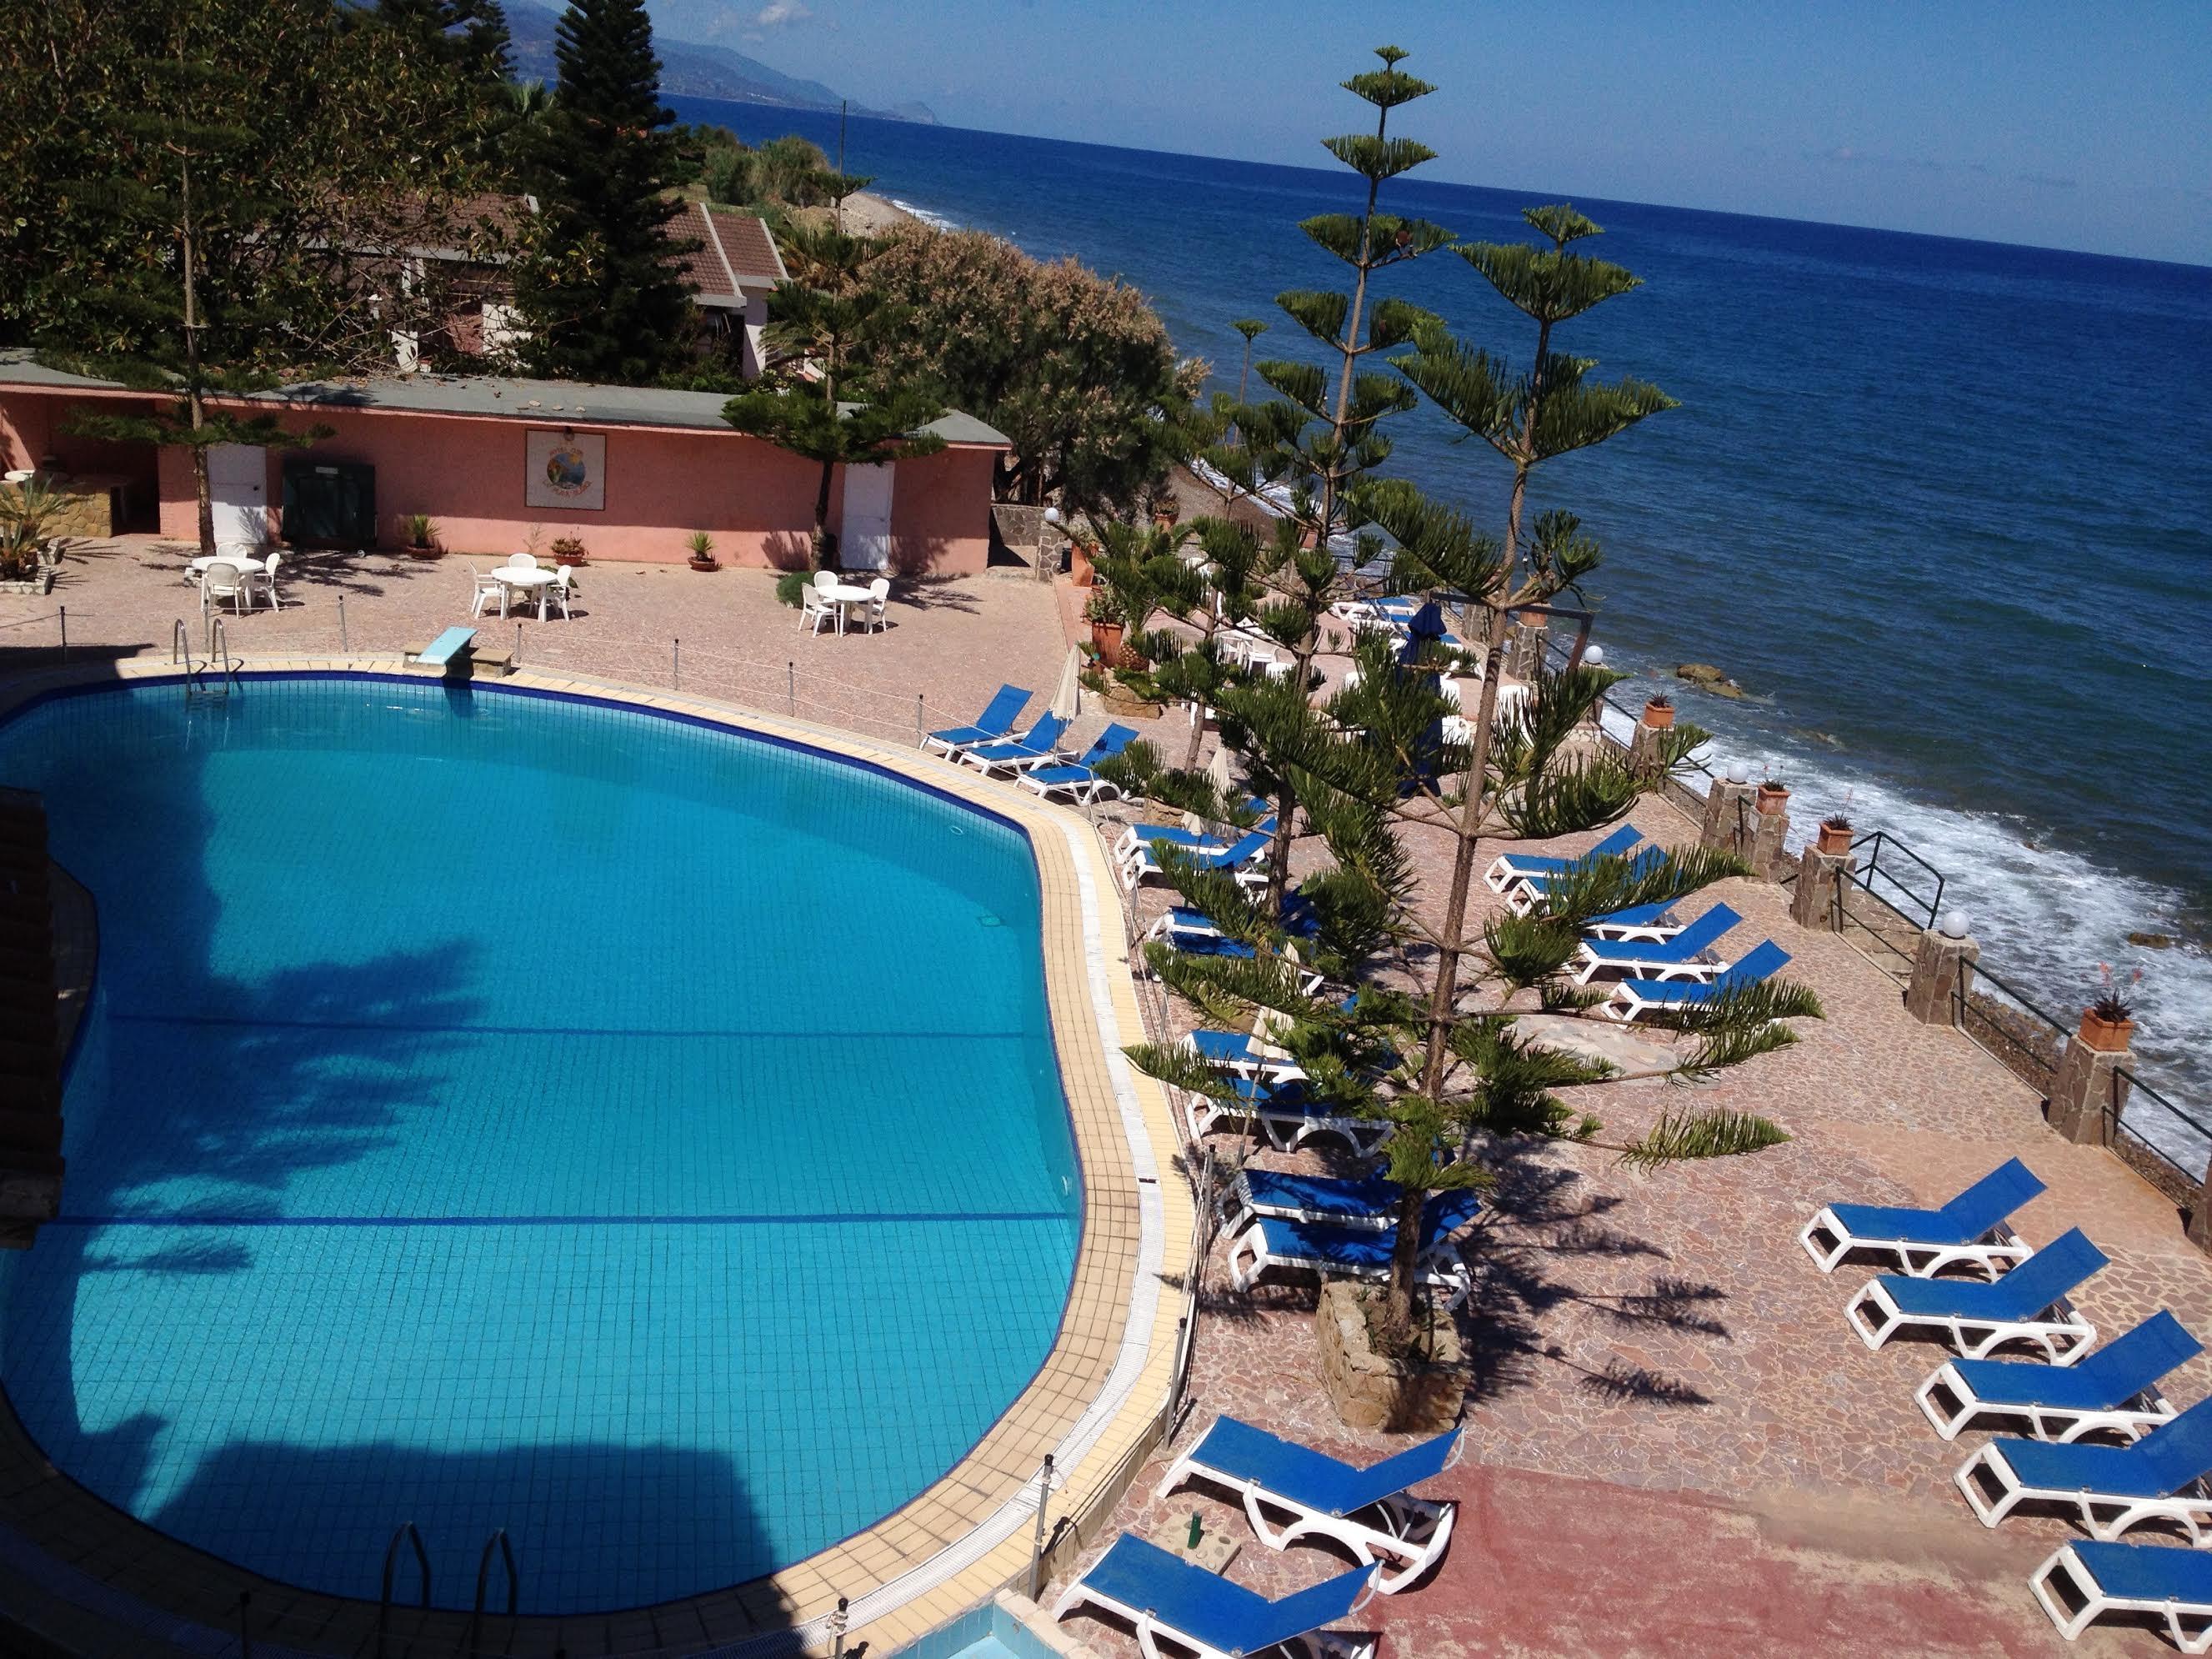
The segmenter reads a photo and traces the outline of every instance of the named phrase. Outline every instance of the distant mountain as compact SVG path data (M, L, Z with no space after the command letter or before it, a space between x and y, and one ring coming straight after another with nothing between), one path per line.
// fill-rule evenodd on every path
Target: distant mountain
M823 84L787 76L758 61L720 46L677 40L655 32L655 49L662 63L662 91L665 94L713 98L780 106L836 111L841 95ZM512 52L517 76L550 83L557 77L553 43L559 13L528 0L507 0L505 9L512 37ZM934 125L937 118L924 104L908 101L890 111L853 106L853 113Z

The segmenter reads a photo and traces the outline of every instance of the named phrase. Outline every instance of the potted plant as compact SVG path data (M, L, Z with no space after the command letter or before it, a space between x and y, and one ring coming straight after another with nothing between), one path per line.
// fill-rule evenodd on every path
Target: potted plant
M1790 793L1785 786L1770 777L1759 785L1755 799L1756 811L1766 815L1779 815L1784 811Z
M401 515L399 520L400 538L406 552L411 556L420 559L434 559L444 551L439 542L440 528L427 514L411 513Z
M1083 536L1071 537L1070 563L1071 580L1075 586L1088 588L1094 585L1095 576L1092 557L1095 550L1094 544Z
M702 529L691 533L686 544L690 550L689 562L693 569L702 572L713 572L720 567L714 555L714 545L711 536Z
M1179 499L1170 483L1164 480L1153 487L1148 497L1148 508L1152 524L1157 529L1166 530L1173 528L1180 518L1181 506Z
M1837 811L1825 817L1820 823L1817 838L1817 850L1825 854L1839 855L1848 851L1852 839L1854 825L1847 812L1853 793L1848 791Z
M1644 708L1641 722L1645 727L1655 730L1669 729L1674 725L1675 709L1670 697L1662 692L1649 697Z
M61 506L52 491L33 478L0 491L0 592L42 595L52 591L59 544L45 535L46 526Z
M2100 963L2101 988L2096 1000L2084 1012L2079 1030L2080 1040L2091 1049L2116 1053L2129 1048L2134 1027L2131 1005L2125 1000L2108 963ZM2125 982L2130 988L2140 982L2143 971L2138 967Z
M1094 586L1084 613L1091 626L1091 641L1102 664L1109 667L1118 665L1122 660L1122 645L1127 623L1117 599L1108 588Z
M587 562L586 544L577 537L572 534L554 539L550 545L550 553L556 566L582 566Z

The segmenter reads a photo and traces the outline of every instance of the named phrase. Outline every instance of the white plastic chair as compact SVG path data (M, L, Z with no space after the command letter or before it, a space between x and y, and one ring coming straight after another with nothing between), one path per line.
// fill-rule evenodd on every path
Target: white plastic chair
M472 617L482 618L488 601L498 605L501 616L504 617L506 589L495 574L481 572L471 563L469 568L473 589Z
M834 619L840 632L843 629L843 608L830 592L838 585L836 574L829 571L816 572L813 581L802 591L801 624L817 635L824 620Z
M265 565L258 568L250 564L244 567L243 573L250 602L256 592L266 592L271 608L282 609L276 585L282 555L273 551L266 558Z
M204 613L210 605L218 605L225 596L232 599L234 614L241 614L250 599L247 579L240 564L223 560L209 566L203 575L201 588Z
M565 620L572 620L570 604L574 591L572 585L574 567L563 565L557 568L555 578L548 591L548 597L551 603L557 604Z
M507 568L534 569L539 568L539 562L535 556L526 552L520 552L510 556L505 562Z
M865 630L878 631L884 626L884 618L890 585L887 578L877 577L870 585L870 599L866 605L859 607L861 623Z

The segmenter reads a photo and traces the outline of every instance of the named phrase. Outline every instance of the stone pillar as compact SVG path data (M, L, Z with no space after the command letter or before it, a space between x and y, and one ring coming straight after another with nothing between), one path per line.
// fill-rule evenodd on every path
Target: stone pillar
M1710 849L1733 852L1747 859L1755 832L1754 787L1748 782L1737 783L1723 779L1716 779L1708 795L1700 830L1699 846Z
M1978 959L1978 944L1970 936L1952 937L1930 928L1921 933L1905 996L1906 1012L1923 1024L1949 1026L1959 1024L1959 1009L1971 988L1972 967ZM1807 870L1818 857L1839 866L1850 862L1850 855L1823 855L1808 848L1803 856ZM1806 877L1801 874L1801 898Z
M1808 928L1840 931L1839 912L1844 880L1856 866L1856 856L1849 853L1830 854L1820 851L1816 843L1808 843L1802 851L1798 863L1798 875L1791 907L1791 917L1799 925Z
M1514 618L1516 624L1511 657L1516 678L1533 682L1545 663L1548 640L1547 617L1541 613L1520 612Z
M1775 880L1787 862L1786 841L1790 823L1786 811L1788 792L1763 787L1753 793L1754 811L1749 822L1750 845L1739 850L1757 876Z
M2127 1046L2112 1049L2094 1048L2078 1035L2069 1040L2054 1077L2048 1105L2048 1120L2051 1127L2069 1140L2081 1144L2104 1146L2111 1143L2118 1112L2124 1108L2126 1084L2114 1077L2115 1071L2131 1066L2131 1051Z
M1630 769L1641 777L1656 776L1662 769L1661 743L1665 731L1670 728L1655 727L1639 719L1632 735L1629 747L1627 763Z

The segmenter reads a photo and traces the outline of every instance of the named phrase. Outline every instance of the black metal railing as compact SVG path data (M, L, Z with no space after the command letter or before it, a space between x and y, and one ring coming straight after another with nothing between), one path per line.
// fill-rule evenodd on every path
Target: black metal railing
M1947 879L1942 872L1887 831L1877 830L1858 837L1850 847L1854 854L1868 848L1864 861L1852 873L1855 883L1922 928L1934 927L1939 916ZM1904 877L1932 879L1932 889L1922 879L1917 888Z
M2106 1104L2111 1130L2110 1145L2142 1175L2185 1208L2193 1203L2212 1158L2212 1126L2179 1106L2124 1066L2112 1066Z
M2075 1033L2020 988L1978 963L1960 975L1954 991L1956 1027L2014 1073L2046 1097L2050 1095L2064 1048Z

